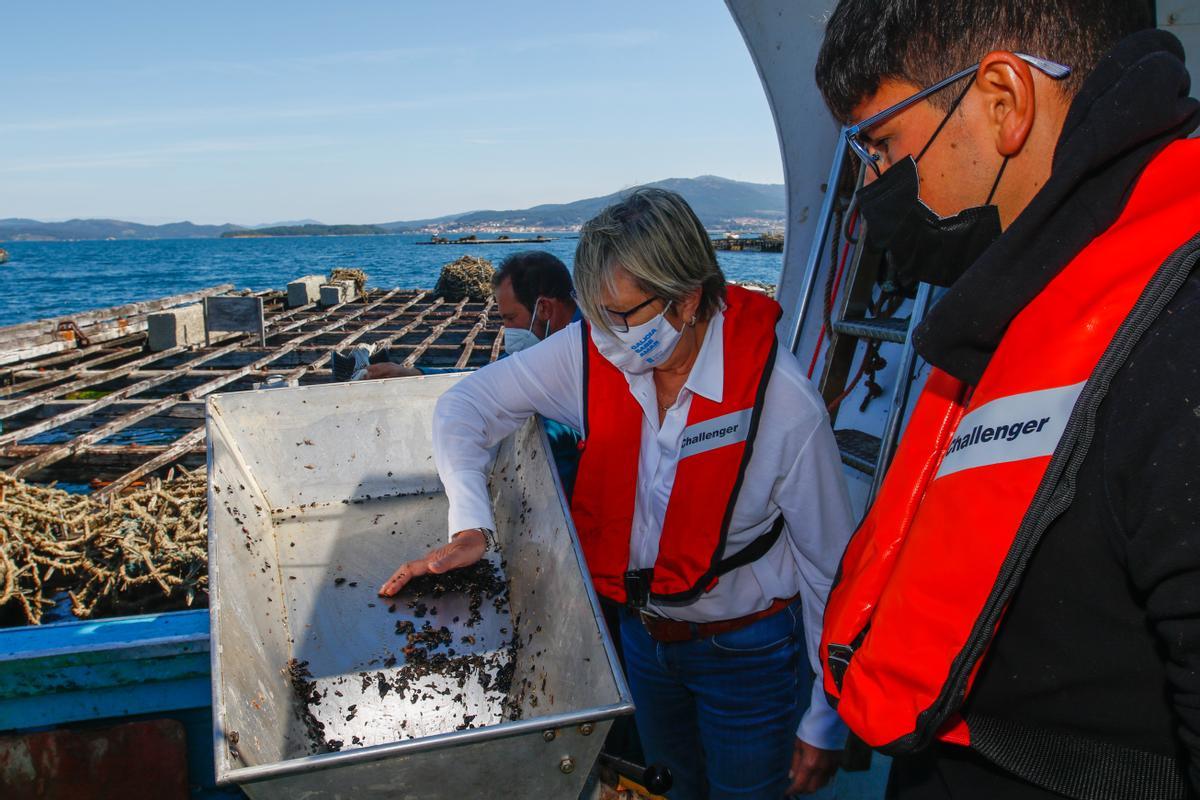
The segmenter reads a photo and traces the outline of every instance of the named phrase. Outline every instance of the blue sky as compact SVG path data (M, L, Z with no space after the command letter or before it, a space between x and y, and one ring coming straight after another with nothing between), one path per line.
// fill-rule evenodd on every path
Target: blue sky
M774 126L753 63L723 2L719 0L605 0L601 2L155 2L25 2L6 4L0 69L0 217L112 217L146 222L255 223L304 218L333 223L412 219L481 208L516 208L603 194L644 181L709 173L755 182L783 182Z

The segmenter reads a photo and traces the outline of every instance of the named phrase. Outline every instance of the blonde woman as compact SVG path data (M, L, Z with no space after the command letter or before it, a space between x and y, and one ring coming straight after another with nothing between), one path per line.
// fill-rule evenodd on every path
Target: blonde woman
M648 761L669 766L674 776L673 798L763 798L816 790L832 776L845 732L821 692L816 655L825 598L853 523L826 410L790 353L775 338L780 306L762 295L726 284L706 231L684 199L669 191L641 188L585 224L575 255L575 282L584 318L530 349L471 374L442 397L434 417L436 462L449 499L451 542L427 558L403 565L379 591L392 595L415 575L467 566L486 552L494 525L486 480L491 448L534 413L565 421L585 434L571 510L598 595L619 608L619 633L639 731Z

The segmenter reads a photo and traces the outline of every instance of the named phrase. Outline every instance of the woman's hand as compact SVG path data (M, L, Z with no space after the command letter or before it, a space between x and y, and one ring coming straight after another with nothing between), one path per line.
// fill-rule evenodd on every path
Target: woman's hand
M479 561L487 549L487 535L479 529L469 529L457 532L449 543L422 558L408 562L398 569L380 588L378 592L380 596L393 596L403 588L412 578L430 573L440 574L450 570L469 566Z

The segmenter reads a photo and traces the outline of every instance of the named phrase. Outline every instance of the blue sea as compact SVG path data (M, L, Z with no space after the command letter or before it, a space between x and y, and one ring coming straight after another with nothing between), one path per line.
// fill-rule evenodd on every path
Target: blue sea
M0 326L176 294L224 283L254 290L282 289L297 276L328 273L334 267L357 267L367 271L370 287L433 289L442 265L465 254L487 258L497 265L508 254L527 247L550 250L571 267L577 240L574 234L555 235L554 241L533 245L417 245L430 237L423 235L53 242L0 242L11 258L0 269L6 291L0 292ZM729 279L777 282L782 262L781 254L718 252L719 262ZM499 234L487 233L480 237L491 238Z

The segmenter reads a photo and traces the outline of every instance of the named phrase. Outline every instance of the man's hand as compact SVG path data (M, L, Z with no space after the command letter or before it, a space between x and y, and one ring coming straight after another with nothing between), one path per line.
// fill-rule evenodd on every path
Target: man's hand
M408 562L398 569L380 588L378 592L380 596L389 597L400 591L412 578L429 573L439 574L454 569L470 566L480 560L487 548L487 537L480 529L468 529L455 534L449 543L422 558Z
M829 782L838 768L841 758L841 750L826 750L814 747L797 738L794 747L789 775L792 781L785 794L789 796L799 794L808 794L816 791Z
M421 371L414 367L407 367L388 361L378 363L369 365L366 370L365 379L376 379L400 377L408 377L422 375Z

